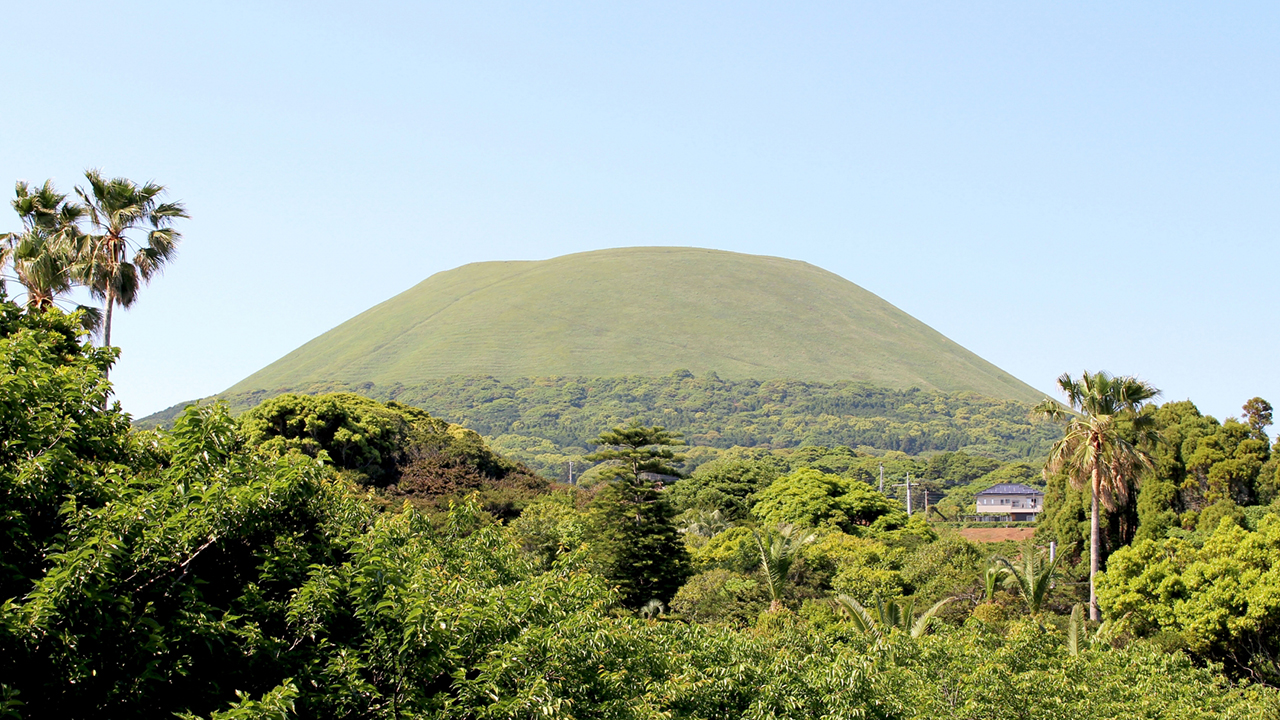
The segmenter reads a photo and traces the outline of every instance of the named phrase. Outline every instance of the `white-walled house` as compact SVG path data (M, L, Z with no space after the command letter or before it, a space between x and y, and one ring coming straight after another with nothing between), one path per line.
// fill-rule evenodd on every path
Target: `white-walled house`
M979 521L1035 521L1043 510L1044 495L1041 491L1026 485L1013 483L1001 483L976 494L976 513Z

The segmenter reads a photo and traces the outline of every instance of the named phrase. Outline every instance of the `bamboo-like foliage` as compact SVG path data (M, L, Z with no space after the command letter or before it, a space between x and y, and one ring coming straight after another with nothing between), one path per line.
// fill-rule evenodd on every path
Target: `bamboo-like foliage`
M770 611L775 612L781 609L789 573L803 547L813 542L817 536L814 532L801 530L792 524L782 523L777 526L776 530L763 537L759 532L753 531L753 535L761 557L761 567L771 598Z
M1015 563L1004 557L996 557L995 561L1005 568L1007 577L1015 584L1029 611L1033 616L1040 613L1047 598L1061 555L1057 556L1053 561L1047 561L1028 547L1024 551L1019 562Z
M1078 381L1065 373L1057 381L1066 396L1072 413L1054 401L1046 400L1035 407L1035 412L1049 419L1068 421L1064 437L1054 445L1044 469L1045 474L1065 473L1075 488L1089 487L1091 495L1090 578L1090 619L1097 621L1100 617L1096 593L1096 579L1100 563L1099 504L1113 511L1127 502L1130 488L1143 468L1151 468L1154 462L1146 448L1158 441L1153 417L1140 412L1142 406L1159 395L1159 391L1148 383L1129 376L1113 376L1105 372L1090 373L1086 371Z
M880 641L890 630L897 629L917 639L927 633L938 612L947 604L955 600L955 597L948 597L936 603L917 617L914 616L914 599L907 599L900 601L887 601L879 597L873 610L869 610L852 597L842 594L835 598L836 605L847 614L852 624L862 633L871 635Z
M180 235L172 226L174 219L189 217L182 203L159 201L165 186L150 182L140 185L124 178L106 179L96 170L88 170L85 175L90 189L77 188L92 231L79 237L77 245L75 274L78 280L88 286L92 294L104 301L103 345L110 345L113 308L118 305L127 309L135 302L139 288L151 280L175 254ZM132 236L137 232L145 233L140 241Z

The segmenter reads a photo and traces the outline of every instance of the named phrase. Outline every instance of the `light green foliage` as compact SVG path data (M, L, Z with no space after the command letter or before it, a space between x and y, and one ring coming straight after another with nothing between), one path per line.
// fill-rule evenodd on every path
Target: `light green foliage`
M677 483L668 491L673 506L680 512L690 509L707 510L719 510L729 519L743 519L748 516L755 494L773 482L781 474L775 464L767 456L757 460L742 458L726 458L714 460L698 467L690 477Z
M913 638L918 638L928 633L938 612L956 598L945 598L937 602L917 617L914 613L914 601L910 599L900 601L878 598L870 611L849 595L838 595L835 599L837 605L846 615L859 632L873 636L878 640L884 640L886 635L894 631L904 632Z
M1174 538L1158 541L1141 541L1114 554L1098 589L1108 616L1116 619L1119 627L1142 635L1175 635L1181 644L1200 656L1246 667L1273 682L1280 680L1280 563L1280 516L1273 514L1264 517L1256 531L1249 531L1226 518L1199 548L1195 542Z
M525 553L544 569L550 569L557 558L580 548L586 540L589 519L575 507L573 495L561 492L545 495L526 505L520 515L509 523L508 530L511 537Z
M810 581L818 590L846 594L864 603L872 603L875 597L896 597L907 589L899 569L900 552L877 540L853 536L840 532L829 532L802 551Z
M931 604L946 597L964 597L975 598L981 591L978 573L984 559L984 551L975 544L956 534L946 534L934 542L926 543L907 553L901 555L899 574L904 585L912 589L912 594L920 604ZM944 608L942 616L959 618L967 609L958 604Z
M753 537L759 553L760 561L760 572L765 581L771 597L771 610L777 610L781 608L782 601L787 589L791 570L804 547L812 543L817 537L817 533L788 524L781 524L774 529L765 533L753 532Z
M1229 688L1212 671L1196 666L1182 654L1167 654L1150 644L1136 643L1121 649L1083 649L1076 658L1069 655L1061 632L1035 622L1014 622L1006 635L991 633L974 624L959 630L925 636L896 652L897 666L881 670L884 682L894 689L894 700L910 709L906 717L925 718L1060 720L1064 718L1122 718L1138 720L1206 720L1222 718L1261 720L1272 716L1277 707L1274 690Z
M1050 593L1058 564L1062 561L1063 555L1057 555L1051 562L1047 557L1047 552L1037 552L1031 545L1025 545L1021 556L1016 562L1004 557L997 557L996 561L1008 571L1007 577L1012 581L1030 614L1034 616L1041 612Z
M802 469L779 478L767 488L758 493L751 513L765 524L789 523L811 528L828 527L855 534L873 529L886 530L906 524L906 514L887 499L861 482L811 469Z
M700 572L715 568L719 568L741 573L749 573L759 566L759 557L752 530L743 526L735 526L715 535L699 546L691 548L691 557L694 568Z
M690 621L707 624L726 623L741 626L748 625L770 605L769 590L758 573L745 574L723 569L712 569L693 576L681 587L671 602L672 609Z

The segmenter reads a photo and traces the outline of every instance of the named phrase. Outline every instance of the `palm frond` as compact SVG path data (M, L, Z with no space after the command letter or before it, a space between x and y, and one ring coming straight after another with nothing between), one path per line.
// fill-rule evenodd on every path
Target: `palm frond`
M948 597L936 603L917 618L911 628L910 633L911 637L918 638L927 633L937 613L946 605L957 599L954 597Z
M1077 603L1073 605L1068 628L1068 651L1071 656L1076 656L1079 654L1081 625L1083 624L1083 609L1081 604Z
M836 605L849 616L851 622L859 632L873 636L878 640L882 638L883 634L876 620L869 611L856 600L848 595L842 594L835 597Z

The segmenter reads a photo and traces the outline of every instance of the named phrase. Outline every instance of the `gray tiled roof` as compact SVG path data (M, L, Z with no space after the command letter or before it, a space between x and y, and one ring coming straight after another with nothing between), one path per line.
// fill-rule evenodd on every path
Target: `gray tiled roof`
M986 495L1029 495L1042 496L1043 492L1037 489L1022 484L1012 483L1000 483L978 493L979 496Z

